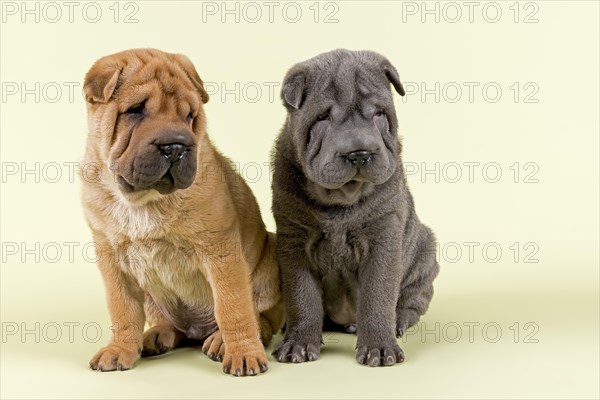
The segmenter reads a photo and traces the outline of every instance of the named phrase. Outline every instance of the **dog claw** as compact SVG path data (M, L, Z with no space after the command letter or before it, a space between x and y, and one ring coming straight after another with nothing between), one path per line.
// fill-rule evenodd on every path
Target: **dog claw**
M298 343L294 341L285 339L273 350L272 354L278 362L299 363L317 360L320 354L320 345Z
M403 352L399 346L397 344L387 347L376 347L358 346L356 359L359 364L368 365L372 367L381 366L390 366L404 361L404 356Z
M132 368L139 357L139 355L136 349L132 350L126 350L118 346L110 345L99 350L89 363L90 368L101 372L112 371L124 371Z

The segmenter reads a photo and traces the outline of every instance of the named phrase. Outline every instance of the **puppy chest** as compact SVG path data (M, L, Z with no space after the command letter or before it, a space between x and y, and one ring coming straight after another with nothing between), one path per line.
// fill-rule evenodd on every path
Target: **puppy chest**
M204 268L206 261L195 250L193 246L177 245L162 241L152 241L150 242L133 242L126 246L121 262L122 268L136 280L142 289L152 294L157 301L172 301L171 297L175 296L188 304L212 303L212 294L210 286L204 274Z
M348 273L355 275L359 265L365 261L368 249L368 244L364 238L352 231L335 231L331 232L320 232L309 239L307 249L309 258L314 266L322 275L326 275L333 271L337 273Z

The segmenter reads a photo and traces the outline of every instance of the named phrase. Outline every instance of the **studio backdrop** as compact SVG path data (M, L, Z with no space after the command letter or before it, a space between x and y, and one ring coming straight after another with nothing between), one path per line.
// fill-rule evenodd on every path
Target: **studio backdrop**
M1 398L599 398L599 277L598 273L599 207L599 4L595 1L257 1L2 1L0 35L1 127ZM276 231L272 210L272 151L287 114L281 95L283 78L292 65L333 49L372 50L385 56L396 69L407 95L392 94L402 143L403 168L420 220L435 231L440 271L428 312L398 340L407 360L391 367L371 368L355 362L356 335L325 331L321 356L317 361L296 365L277 363L270 354L283 335L278 334L268 347L269 371L257 377L235 378L227 375L197 347L179 349L163 356L141 360L128 372L95 373L87 365L93 354L111 338L111 328L103 283L96 264L97 252L82 210L80 169L88 133L83 76L100 57L133 48L153 48L186 55L194 64L211 99L204 106L209 137L218 149L228 157L255 195L268 230Z

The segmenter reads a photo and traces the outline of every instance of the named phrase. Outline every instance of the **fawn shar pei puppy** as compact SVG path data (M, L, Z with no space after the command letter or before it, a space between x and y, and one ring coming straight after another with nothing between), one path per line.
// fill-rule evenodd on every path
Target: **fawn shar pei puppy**
M401 95L405 95L397 71L386 58L373 52L336 50L298 64L291 68L284 80L282 97L289 114L277 142L274 162L273 207L278 236L277 251L281 272L287 323L286 336L273 353L280 362L314 361L320 354L322 328L335 328L357 333L357 362L371 366L392 365L405 359L395 337L417 322L427 308L433 293L432 283L439 269L435 256L435 240L430 229L419 221L406 181L400 156L401 148L397 132L398 124L389 83Z
M274 236L266 232L256 201L247 185L209 141L203 104L209 100L202 81L191 62L184 56L151 49L138 49L107 56L97 61L86 75L84 89L87 101L89 132L84 160L81 171L83 186L82 198L86 216L98 251L98 265L106 287L109 312L113 325L113 338L90 361L91 368L102 371L130 369L139 357L162 354L178 346L185 339L204 340L203 350L211 359L223 361L223 371L236 375L254 375L267 369L267 360L263 346L282 325L283 307L280 302L278 270L274 252ZM143 332L146 320L150 328Z

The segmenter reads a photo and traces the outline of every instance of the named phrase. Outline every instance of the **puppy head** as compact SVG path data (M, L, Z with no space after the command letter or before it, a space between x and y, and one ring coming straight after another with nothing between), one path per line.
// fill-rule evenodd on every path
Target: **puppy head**
M396 70L385 57L373 52L363 51L334 50L298 64L291 68L285 78L281 95L289 114L287 126L294 143L295 155L307 179L309 194L320 202L327 204L350 205L374 190L392 176L396 169L400 151L400 145L397 133L397 120L390 88L390 81L400 96L405 94Z
M191 62L185 56L166 53L152 49L135 49L100 58L85 76L84 90L88 106L88 117L90 128L90 136L88 141L97 157L112 174L112 188L132 203L149 201L189 187L195 179L200 144L206 125L203 104L209 101L203 83Z

